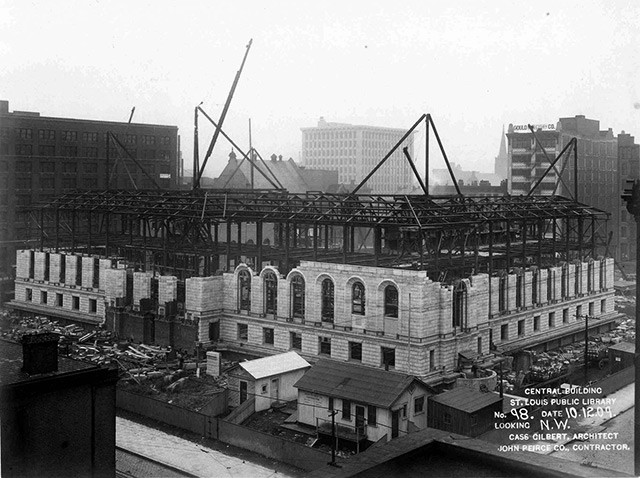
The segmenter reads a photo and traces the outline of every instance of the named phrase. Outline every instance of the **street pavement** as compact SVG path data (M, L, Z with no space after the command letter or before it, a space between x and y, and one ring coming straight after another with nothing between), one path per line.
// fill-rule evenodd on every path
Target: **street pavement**
M204 477L237 477L264 478L278 476L295 478L295 476L236 457L228 455L208 447L120 417L116 417L116 445L125 449L194 475Z

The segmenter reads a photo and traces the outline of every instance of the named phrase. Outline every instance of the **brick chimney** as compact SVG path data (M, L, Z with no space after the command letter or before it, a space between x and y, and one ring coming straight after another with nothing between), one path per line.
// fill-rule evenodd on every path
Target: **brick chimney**
M22 371L31 375L58 371L58 349L59 335L54 333L45 333L30 334L22 336L23 356L23 366Z

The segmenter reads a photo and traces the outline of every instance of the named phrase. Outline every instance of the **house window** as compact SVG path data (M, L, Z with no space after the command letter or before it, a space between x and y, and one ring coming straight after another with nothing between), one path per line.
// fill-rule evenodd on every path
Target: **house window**
M523 320L519 320L517 326L518 324L518 336L523 336L525 332L525 323L524 318Z
M360 282L355 282L352 287L352 314L363 315L365 314L365 290L364 285Z
M416 397L414 400L414 415L416 414L423 413L424 411L424 396L419 396L421 397Z
M92 313L96 313L97 311L97 300L95 299L89 299L89 312Z
M47 292L45 291L41 291L40 294L40 303L43 304L47 304Z
M345 420L350 420L351 418L351 402L348 400L344 400L343 398L342 403L342 419Z
M251 303L251 273L245 269L240 271L238 275L239 299L239 310L244 311L249 311Z
M265 273L264 279L265 291L265 313L270 314L277 314L277 277L275 273L270 271Z
M290 332L290 345L291 349L300 350L302 349L302 337L300 333L294 332Z
M305 282L302 276L297 273L291 280L292 309L292 313L293 317L304 318L305 310Z
M334 285L332 280L327 278L322 281L321 288L321 299L322 303L321 312L321 317L322 321L327 322L334 322Z
M362 359L362 343L356 342L349 342L349 358L352 360L361 361Z
M407 404L403 404L401 408L401 417L404 419L408 418L407 417Z
M388 285L384 291L384 316L387 317L398 318L398 292L397 288L393 285Z
M63 294L59 293L56 293L56 306L61 307L63 306Z
M238 340L243 341L247 341L248 339L248 324L237 324L237 336Z
M330 337L319 337L319 353L322 354L327 355L331 355L331 341Z
M265 395L267 394L267 390L268 388L267 384L263 384L261 387L261 392L264 396Z
M602 299L600 303L600 310L601 314L604 314L606 311L606 299Z
M451 424L451 414L449 413L444 413L443 416L443 423L448 425Z
M501 327L501 340L508 340L508 324L503 324Z
M77 296L73 296L72 299L72 309L75 310L79 310L80 308L80 298Z
M269 345L273 345L274 343L274 329L272 328L263 328L263 343Z
M534 320L533 325L534 331L539 331L540 329L540 316L534 316Z
M455 285L453 293L453 327L462 327L465 322L466 311L467 301L467 294L466 285L462 280Z
M377 425L377 409L375 406L369 405L367 407L367 425L369 426L376 427Z
M328 397L328 410L333 411L334 409L334 398L332 397Z
M381 354L382 364L386 369L395 367L395 349L385 347L381 347Z

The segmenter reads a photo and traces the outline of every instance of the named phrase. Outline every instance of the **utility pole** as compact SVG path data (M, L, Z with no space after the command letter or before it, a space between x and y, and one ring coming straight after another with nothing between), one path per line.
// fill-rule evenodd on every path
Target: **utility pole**
M635 345L634 357L635 373L635 381L636 385L635 389L634 426L634 476L640 476L640 384L640 352L640 257L640 180L628 181L628 186L623 192L622 198L626 203L627 211L635 218L636 224L636 290Z
M585 336L584 359L584 386L586 387L588 383L588 324L589 316L587 315L582 316L585 320Z
M328 463L330 466L339 467L341 466L336 463L336 434L335 421L335 417L338 412L337 410L330 410L329 413L332 419L332 457L331 462Z

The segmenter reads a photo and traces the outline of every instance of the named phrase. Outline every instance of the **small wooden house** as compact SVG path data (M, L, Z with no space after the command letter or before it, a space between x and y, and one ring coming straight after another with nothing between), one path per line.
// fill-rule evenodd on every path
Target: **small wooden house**
M304 374L306 370L310 368L310 364L294 351L248 361L242 362L228 371L229 381L229 406L237 407L251 397L255 398L255 412L269 409L274 402L295 400L297 396L297 391L294 385Z
M384 437L390 439L427 427L427 397L434 392L430 387L415 376L352 363L324 359L317 362L295 385L298 390L298 423L315 427L319 433L328 435L332 433L332 413L336 425L338 438L354 442L360 442L366 440L375 442Z
M468 436L475 437L489 430L495 422L494 412L502 412L502 398L494 392L482 392L466 387L458 387L443 393L429 397L429 404L428 427Z

